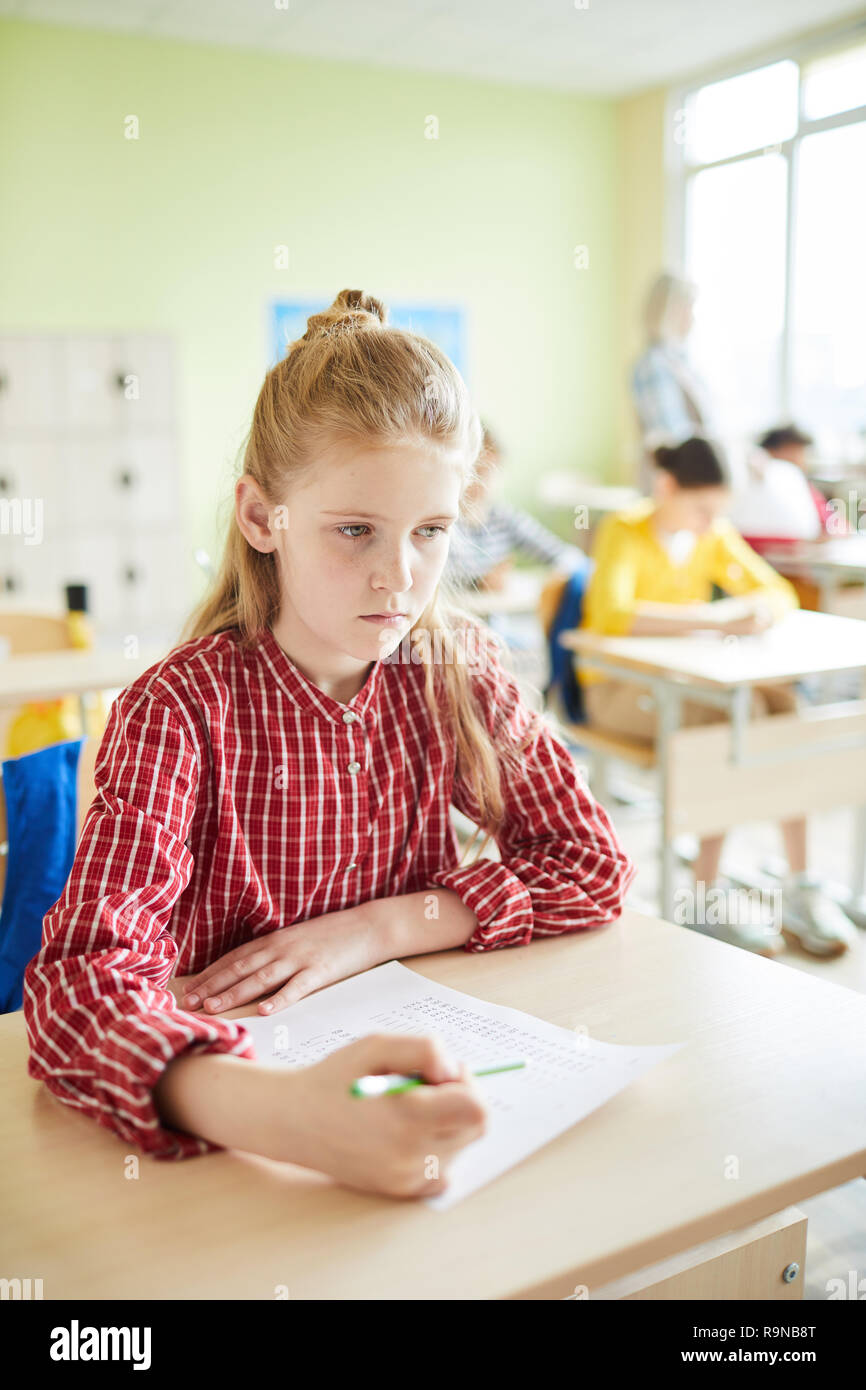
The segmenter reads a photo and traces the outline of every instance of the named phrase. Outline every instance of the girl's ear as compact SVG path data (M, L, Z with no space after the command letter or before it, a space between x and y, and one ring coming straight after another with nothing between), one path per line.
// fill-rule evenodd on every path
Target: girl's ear
M660 468L656 468L654 473L653 484L653 494L656 499L662 501L670 497L676 490L677 486L675 480L670 473L665 470Z

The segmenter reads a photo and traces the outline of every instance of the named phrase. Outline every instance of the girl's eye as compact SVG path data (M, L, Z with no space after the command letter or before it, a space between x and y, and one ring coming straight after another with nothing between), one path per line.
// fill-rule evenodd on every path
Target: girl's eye
M336 528L339 533L352 540L361 539L361 535L348 534L352 532L360 532L369 531L368 527L362 524L346 524L346 525ZM435 539L436 534L445 533L446 528L441 526L431 526L419 528L420 531L433 532L424 539Z

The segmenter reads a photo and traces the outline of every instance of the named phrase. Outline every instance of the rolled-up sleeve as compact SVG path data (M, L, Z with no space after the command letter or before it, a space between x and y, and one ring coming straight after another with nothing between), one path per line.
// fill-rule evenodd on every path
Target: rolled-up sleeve
M715 524L716 544L713 554L713 580L722 590L733 595L760 594L766 600L777 620L799 607L799 598L793 586L753 549L729 522L720 520Z
M85 820L70 874L61 896L44 917L42 947L24 972L23 1010L30 1043L29 1075L44 1082L54 1096L155 1158L178 1159L219 1149L218 1145L163 1125L153 1099L154 1087L173 1058L192 1052L226 1053L255 1060L251 1035L238 1022L183 1012L166 986L177 960L177 944L166 928L173 907L190 880L194 859L186 843L198 793L201 753L184 714L132 685L113 702L95 766L96 795Z
M624 897L636 871L620 845L606 813L590 793L571 755L542 718L529 748L517 755L516 765L500 760L505 809L504 825L496 837L501 861L484 859L434 873L431 883L455 891L476 916L479 924L463 948L471 952L527 943L535 936L557 935L611 923L621 915ZM516 749L531 728L532 713L523 701L518 685L491 646L483 673L473 682L495 747ZM478 824L479 809L468 787L456 779L452 804Z

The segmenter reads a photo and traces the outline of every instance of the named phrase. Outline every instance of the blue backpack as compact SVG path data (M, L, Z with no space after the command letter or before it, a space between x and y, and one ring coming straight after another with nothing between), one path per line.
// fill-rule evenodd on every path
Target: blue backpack
M0 1014L20 1009L23 1001L23 977L26 966L41 948L43 918L62 894L73 863L76 845L77 769L83 739L75 739L2 761L2 777L6 803L8 849L7 872L0 912Z

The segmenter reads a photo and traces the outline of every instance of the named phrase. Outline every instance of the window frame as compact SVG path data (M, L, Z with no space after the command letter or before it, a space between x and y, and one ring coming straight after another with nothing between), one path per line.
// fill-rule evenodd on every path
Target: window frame
M793 285L797 233L795 213L801 144L808 136L866 121L866 104L847 111L815 119L805 118L803 64L821 57L866 43L866 19L833 30L791 41L746 59L729 62L669 88L665 123L666 215L664 242L668 263L674 267L685 268L687 191L690 179L701 171L738 163L770 153L779 153L786 161L785 253L783 326L778 369L779 418L791 418L793 411L792 383ZM713 83L746 74L788 59L798 66L797 126L790 139L707 162L691 162L687 157L685 142L676 138L690 96Z

